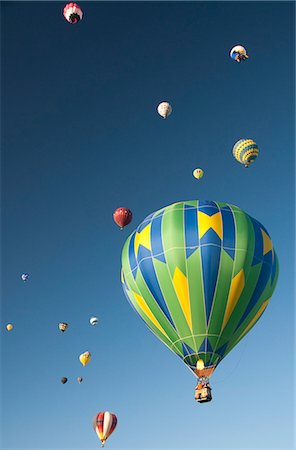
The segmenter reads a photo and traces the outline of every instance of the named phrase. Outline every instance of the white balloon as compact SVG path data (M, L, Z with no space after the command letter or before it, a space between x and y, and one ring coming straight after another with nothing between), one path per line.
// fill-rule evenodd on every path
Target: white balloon
M90 323L93 327L94 326L98 324L98 318L93 316L93 317L90 318Z
M22 281L26 282L29 278L29 274L25 273L21 275L21 277Z
M163 102L158 105L157 110L160 115L161 116L165 119L171 114L172 110L172 109L171 105L167 102Z

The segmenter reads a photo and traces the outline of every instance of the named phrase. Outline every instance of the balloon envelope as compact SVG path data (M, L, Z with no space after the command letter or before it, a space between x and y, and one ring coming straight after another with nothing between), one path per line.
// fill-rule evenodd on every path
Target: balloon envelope
M94 326L98 324L98 318L96 317L91 317L90 319L90 323L93 327Z
M117 208L113 214L113 218L116 224L122 229L129 224L132 220L132 213L130 209L123 207L119 207L121 208Z
M247 167L253 162L254 162L257 157L259 153L259 150L257 145L255 141L251 139L239 139L241 140L237 141L233 148L233 155L236 160Z
M26 282L29 278L29 274L25 273L21 275L21 277L22 281Z
M158 112L160 116L161 116L165 119L171 114L172 110L172 109L171 105L167 102L162 102L158 105L157 110Z
M66 323L59 323L59 329L61 332L65 332L68 327L68 324Z
M201 179L203 177L204 173L204 171L200 168L198 168L193 171L193 176L197 179Z
M175 353L195 374L209 376L228 353L252 328L264 312L276 285L278 274L278 260L270 237L264 226L236 206L210 201L185 201L170 205L148 216L127 239L122 252L122 285L127 298L133 307L155 335ZM201 371L196 370L196 364L199 359L203 359L205 368Z
M243 61L241 60L246 60L248 57L246 50L243 46L239 45L237 45L233 47L230 52L230 57L238 62Z
M65 18L69 23L73 24L77 23L82 19L83 15L83 13L79 5L75 3L68 3L70 4L66 4L63 11L63 14Z
M91 356L90 352L85 352L79 356L79 359L82 365L85 366L90 362Z
M61 379L61 383L64 384L69 380L65 377L62 377Z
M11 331L13 329L13 325L11 324L7 324L6 327L8 331Z
M93 426L96 433L102 443L102 447L103 447L105 442L113 432L115 430L117 423L117 418L115 414L114 413L106 412L100 412L94 417L93 422Z

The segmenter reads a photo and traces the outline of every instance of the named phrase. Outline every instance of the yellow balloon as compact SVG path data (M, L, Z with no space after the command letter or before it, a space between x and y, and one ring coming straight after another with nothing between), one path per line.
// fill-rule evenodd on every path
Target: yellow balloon
M6 327L8 331L11 331L13 329L13 325L11 324L7 324Z
M200 168L198 168L193 171L193 176L197 179L201 179L203 177L204 173L202 169Z
M203 370L204 368L204 361L201 359L199 359L196 364L197 371L198 370Z
M85 352L79 356L79 359L82 365L84 366L90 362L91 356L90 352Z

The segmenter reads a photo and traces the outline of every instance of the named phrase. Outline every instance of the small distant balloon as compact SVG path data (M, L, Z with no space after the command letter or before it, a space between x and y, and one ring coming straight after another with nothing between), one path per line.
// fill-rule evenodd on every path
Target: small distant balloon
M77 380L79 384L82 383L83 379L82 377L78 377Z
M172 109L171 105L167 102L162 102L158 105L157 110L159 114L159 115L165 119L172 113Z
M68 379L66 377L62 377L61 379L61 383L63 384L67 383Z
M85 352L79 356L79 359L82 365L85 366L90 362L91 356L90 352Z
M75 3L69 3L64 7L63 14L65 18L69 23L73 24L77 23L82 19L83 15L83 13L79 5Z
M257 157L259 153L259 150L257 145L256 142L251 139L239 139L241 140L237 141L233 148L233 155L236 160L242 164L247 168L250 164L254 162Z
M23 281L25 282L28 281L29 277L29 274L25 273L21 275L22 282Z
M93 317L90 318L90 323L92 326L96 326L98 323L98 318L93 316Z
M117 208L113 214L113 218L115 222L120 228L121 230L126 226L132 221L132 213L130 209L129 208L121 207L119 208Z
M200 168L196 168L193 172L193 176L197 179L201 179L203 177L204 173L204 171Z
M59 326L59 330L62 332L65 332L67 330L68 326L68 324L63 322L62 322L57 326Z
M237 45L233 47L230 52L230 57L238 62L245 61L248 57L246 50L243 46L239 45Z
M11 331L13 329L13 325L9 323L9 324L6 325L6 329L9 331Z

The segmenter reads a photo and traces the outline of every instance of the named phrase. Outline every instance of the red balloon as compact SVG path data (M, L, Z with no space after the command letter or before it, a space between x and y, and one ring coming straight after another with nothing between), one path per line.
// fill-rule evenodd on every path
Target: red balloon
M118 208L117 208L113 214L113 217L116 224L122 229L132 221L132 213L130 209L122 207Z

